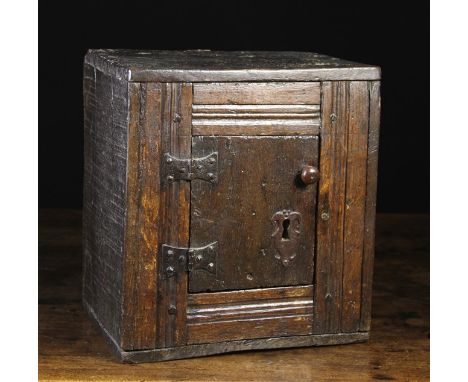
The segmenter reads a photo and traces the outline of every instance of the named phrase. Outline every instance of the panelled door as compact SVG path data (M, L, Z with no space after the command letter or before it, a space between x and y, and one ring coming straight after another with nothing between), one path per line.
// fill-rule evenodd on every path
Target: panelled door
M312 330L315 236L315 219L317 194L320 112L319 98L320 88L317 83L276 83L232 84L193 84L191 162L190 219L186 330L187 343L207 343L228 340L310 334Z

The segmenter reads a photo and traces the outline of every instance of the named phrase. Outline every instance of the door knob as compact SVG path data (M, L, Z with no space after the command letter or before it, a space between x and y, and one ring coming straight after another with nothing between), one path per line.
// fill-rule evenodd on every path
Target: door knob
M304 165L302 169L300 176L300 177L302 181L305 185L309 185L317 182L319 178L319 171L316 167L307 165Z

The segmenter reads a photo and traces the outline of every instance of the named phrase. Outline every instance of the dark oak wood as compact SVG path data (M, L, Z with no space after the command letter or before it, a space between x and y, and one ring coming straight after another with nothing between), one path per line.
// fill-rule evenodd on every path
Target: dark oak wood
M315 282L316 288L314 322L314 333L336 333L340 332L343 268L343 248L346 184L346 168L348 137L347 133L348 119L348 82L323 82L322 87L322 122L320 164L321 177L319 183L317 230L316 275Z
M245 316L250 320L260 318L272 318L296 315L307 315L311 317L313 305L312 298L291 298L287 299L272 299L268 300L243 302L236 304L228 301L224 303L208 305L195 305L189 306L187 321L189 325L197 324L201 324L209 326L211 322L215 322L235 320L246 320ZM233 329L238 329L246 338L250 338L250 334L245 334L238 325L232 325Z
M310 81L333 80L380 80L380 68L375 66L360 64L319 54L306 52L231 52L198 50L186 51L146 51L103 49L89 51L86 57L86 62L94 66L105 73L130 81L139 82L209 82L253 81Z
M161 115L161 154L167 153L180 158L191 158L191 120L192 86L188 84L163 84L163 109ZM157 347L170 347L185 344L185 331L187 287L187 273L182 272L171 278L165 278L164 273L163 262L161 261L158 269L159 279L158 296L160 300L157 309L158 325L157 340ZM189 247L190 193L190 182L173 182L162 187L160 196L161 204L161 219L159 223L160 235L160 243L180 247ZM160 158L152 158L156 161L163 161L163 154Z
M294 298L313 297L313 287L309 285L307 286L281 287L273 288L251 289L212 293L203 293L189 294L188 299L188 305L198 305L226 303L235 303L247 301L259 301L267 299Z
M127 126L128 90L126 82L107 75L85 64L84 69L84 143L85 149L84 180L83 223L85 228L83 235L83 300L88 308L93 311L110 335L119 343L122 322L120 297L123 293L122 284L122 266L124 249L127 148Z
M372 254L367 252L364 264L365 238L365 230L373 230L373 219L375 215L375 189L372 202L366 203L367 191L366 178L375 186L376 169L374 166L372 174L367 174L368 160L369 118L369 84L365 82L324 82L322 86L323 101L323 126L321 134L322 140L320 163L321 176L319 189L317 237L316 302L314 325L314 333L355 332L361 328L361 294L366 293L366 303L369 304L369 290L363 291L361 281L365 276L367 283L371 282L372 271L367 268L372 266ZM378 139L374 135L372 143L373 151L377 151ZM379 119L377 114L372 121L374 130ZM371 308L366 304L365 310ZM373 98L377 95L374 90Z
M369 96L369 129L367 149L368 149L367 163L366 206L363 259L362 268L362 289L361 314L360 331L366 331L370 330L371 316L372 285L374 258L375 230L376 198L377 192L377 177L380 115L380 82L368 82Z
M255 135L268 136L291 135L318 135L320 126L317 118L300 119L278 118L258 118L258 116L254 116L250 119L225 118L215 119L209 118L205 119L199 118L195 118L193 124L193 136L220 136L224 135L237 136L250 136Z
M231 347L228 342L255 340L258 347L283 346L279 338L306 336L311 344L361 340L368 337L370 319L379 114L380 110L378 68L307 53L229 52L183 52L95 50L86 55L84 73L85 134L83 269L83 299L85 308L124 359L143 360L177 358L192 351L191 356L244 347L245 342ZM289 347L303 342L285 339ZM198 345L219 344L205 349Z
M192 247L202 247L214 241L219 241L219 249L216 275L201 271L191 272L189 278L189 292L215 291L312 284L314 247L316 186L302 187L296 184L297 175L305 164L318 166L318 137L220 137L194 137L192 151L195 156L202 157L214 152L218 152L218 182L214 184L201 180L193 180L192 185L190 238ZM297 256L285 267L275 256L279 256L272 239L274 214L284 210L291 210L301 214L300 233L297 245Z
M249 83L239 82L237 83L202 83L194 84L193 89L193 105L208 105L233 104L250 105L255 104L288 105L314 105L320 103L320 82L279 82Z
M156 286L156 255L159 243L157 226L160 218L159 197L160 192L159 167L153 158L160 156L160 141L161 137L160 120L162 96L161 84L137 84L131 83L129 87L130 100L129 115L129 124L127 182L127 199L125 253L123 268L123 281L124 289L122 299L123 318L121 347L126 350L155 348L156 342L156 317L155 312L157 305Z
M267 288L215 293L201 293L189 295L187 315L188 344L215 342L253 338L278 337L292 335L307 335L311 333L311 324L313 309L313 286L301 286L295 287Z
M318 135L320 126L320 82L300 82L284 83L274 82L272 83L202 83L194 84L193 109L193 135Z
M368 95L368 84L364 82L349 82L349 97L347 106L349 115L348 130L348 152L346 166L346 185L345 208L343 262L341 325L341 332L354 332L359 331L361 303L361 285L363 246L365 215L366 181L367 153L368 125L369 102Z
M188 323L187 328L187 344L223 343L224 342L246 339L285 337L310 334L312 329L312 315L311 310L306 310L305 314L296 314L285 316L278 314L273 317L261 318L257 317L249 318L239 318L231 320L215 321L206 321L202 323ZM248 311L244 311L242 317L248 314Z
M320 99L318 99L317 104L308 105L288 104L223 104L192 104L193 117L202 114L207 118L211 115L217 115L222 114L234 117L241 118L243 113L245 118L249 118L254 115L270 115L279 116L282 118L287 118L292 115L295 119L297 116L320 117Z
M81 212L72 210L40 210L39 215L39 304L38 313L39 355L39 381L111 380L115 381L146 380L156 381L179 380L204 381L208 379L226 381L345 381L360 382L380 380L429 381L429 217L422 215L377 215L377 223L372 332L369 342L350 345L279 349L283 347L323 345L331 342L349 343L351 338L365 340L367 333L287 337L283 338L233 341L223 344L204 344L142 352L123 352L122 356L129 362L160 360L214 354L220 351L235 353L152 364L131 365L117 362L97 327L89 320L81 305L82 247ZM277 350L258 350L268 346ZM244 352L238 350L257 350Z

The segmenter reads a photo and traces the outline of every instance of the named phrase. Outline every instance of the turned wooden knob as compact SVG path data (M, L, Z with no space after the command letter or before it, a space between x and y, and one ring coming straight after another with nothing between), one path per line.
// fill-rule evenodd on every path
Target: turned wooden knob
M313 166L309 166L307 165L303 167L303 168L300 176L303 183L307 185L312 184L317 182L319 178L319 172L317 168Z

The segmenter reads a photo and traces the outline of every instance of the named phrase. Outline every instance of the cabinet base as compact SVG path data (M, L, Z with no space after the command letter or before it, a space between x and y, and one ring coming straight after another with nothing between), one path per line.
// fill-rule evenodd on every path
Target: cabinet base
M239 340L215 343L197 344L170 348L130 351L123 350L100 324L92 309L85 303L85 307L93 321L97 323L104 334L113 351L117 356L119 361L127 363L135 363L154 362L199 357L233 352L254 350L269 349L334 345L364 342L369 339L369 332L340 333L330 334L310 335L253 339Z

